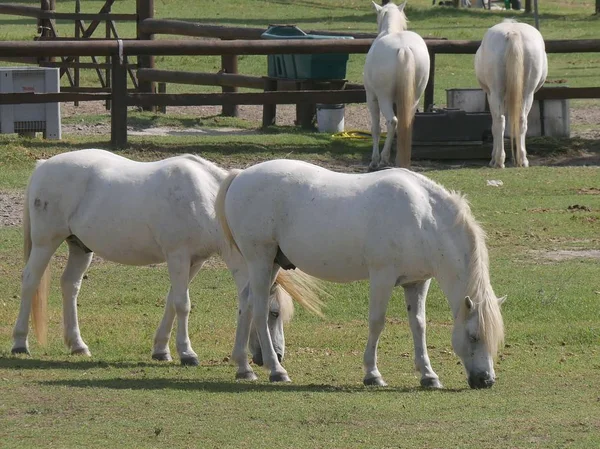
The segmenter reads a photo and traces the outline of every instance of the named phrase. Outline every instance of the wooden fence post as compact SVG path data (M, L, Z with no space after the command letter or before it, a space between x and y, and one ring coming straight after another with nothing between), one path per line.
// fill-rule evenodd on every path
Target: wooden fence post
M143 20L153 18L154 14L154 0L136 0L136 11L138 16L137 23L137 40L153 40L155 35L144 33L140 28L140 24ZM138 63L138 68L155 68L155 60L153 55L141 55L137 57ZM139 91L143 93L155 93L155 83L150 81L139 82ZM154 111L156 107L146 107L143 109Z
M434 103L435 67L435 52L430 51L430 69L428 82L425 89L424 96L424 112L426 112L433 107Z
M111 63L112 72L111 129L111 146L116 149L125 147L127 144L127 107L128 103L127 96L127 76L126 59L119 55L113 55Z
M51 19L38 19L39 34L41 38L50 38L54 37L52 32ZM40 7L41 11L55 11L56 0L41 0ZM38 62L55 62L55 57L40 57Z
M230 74L238 74L238 59L237 55L221 55L222 67L222 72ZM223 105L222 110L222 115L230 117L239 117L239 110L238 105ZM234 92L238 91L238 87L222 86L222 93Z

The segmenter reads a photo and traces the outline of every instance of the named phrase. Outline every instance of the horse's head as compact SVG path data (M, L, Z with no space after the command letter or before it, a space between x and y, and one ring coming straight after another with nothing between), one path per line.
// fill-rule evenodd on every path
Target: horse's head
M406 1L399 6L389 1L383 0L381 6L373 1L372 2L377 14L378 33L384 31L388 33L406 30L407 26L407 19L404 13L404 9L406 5Z
M271 337L274 350L280 362L284 359L285 349L284 324L292 319L293 311L293 303L291 298L276 282L270 290L269 307L268 326ZM253 323L251 329L249 343L249 348L252 355L252 359L255 364L262 366L263 362L262 352L256 328Z
M470 388L490 388L495 382L494 357L503 338L503 325L499 307L504 299L493 299L497 304L481 303L475 303L467 296L464 301L464 305L455 320L452 338L452 343L454 351L461 359L465 368Z

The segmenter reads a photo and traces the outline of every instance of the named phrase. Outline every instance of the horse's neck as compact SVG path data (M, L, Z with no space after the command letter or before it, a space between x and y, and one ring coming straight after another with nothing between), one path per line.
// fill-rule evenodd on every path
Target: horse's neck
M407 26L407 22L405 16L400 12L392 10L387 13L382 22L379 30L379 34L387 34L398 33L406 30Z

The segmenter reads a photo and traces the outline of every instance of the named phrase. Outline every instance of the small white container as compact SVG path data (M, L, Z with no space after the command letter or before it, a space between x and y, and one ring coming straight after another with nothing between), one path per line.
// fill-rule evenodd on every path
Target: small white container
M333 133L344 132L344 124L345 104L316 104L317 122L317 127L319 132Z

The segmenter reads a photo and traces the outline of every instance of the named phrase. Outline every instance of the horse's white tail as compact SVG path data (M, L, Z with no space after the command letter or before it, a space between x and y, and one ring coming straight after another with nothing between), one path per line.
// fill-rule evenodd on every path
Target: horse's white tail
M226 194L230 186L233 181L242 170L233 169L221 184L215 200L215 212L222 229L226 242L236 250L240 252L239 248L233 237L231 230L229 226L225 212L225 200Z
M45 269L37 289L33 297L31 311L32 322L38 342L42 345L46 345L47 341L47 307L50 279L50 265L48 264ZM24 260L26 264L30 256L32 247L31 230L29 207L29 193L31 178L26 190L24 206L23 219L24 251ZM37 162L37 167L44 161L42 160Z
M401 48L398 53L398 72L396 88L396 100L397 130L396 165L402 167L407 168L411 166L412 127L414 116L415 91L416 89L415 83L416 71L415 58L410 48Z
M516 31L509 31L507 34L507 45L505 55L505 79L506 83L505 100L505 106L510 118L511 148L511 152L513 160L517 166L522 166L521 153L521 114L523 106L524 63L524 54L522 37L520 33ZM517 150L515 156L515 141Z
M276 283L294 300L300 304L304 308L310 312L319 316L323 316L321 309L323 305L321 297L329 294L320 286L316 279L297 269L292 271L280 270L276 279Z

